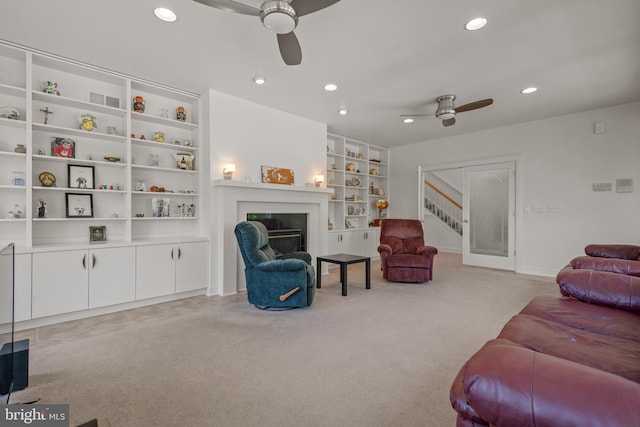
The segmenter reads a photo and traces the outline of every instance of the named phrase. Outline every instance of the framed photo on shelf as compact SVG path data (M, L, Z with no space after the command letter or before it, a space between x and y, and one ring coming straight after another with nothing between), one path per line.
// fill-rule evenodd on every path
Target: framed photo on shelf
M66 218L93 218L93 203L92 194L65 193L66 199Z
M57 137L51 137L51 156L70 158L75 158L75 141L69 138Z
M106 241L106 226L91 226L89 227L90 235L90 241L93 242L97 242Z
M170 217L170 198L152 198L152 217Z
M68 188L91 189L95 189L95 170L93 166L75 165L68 164Z

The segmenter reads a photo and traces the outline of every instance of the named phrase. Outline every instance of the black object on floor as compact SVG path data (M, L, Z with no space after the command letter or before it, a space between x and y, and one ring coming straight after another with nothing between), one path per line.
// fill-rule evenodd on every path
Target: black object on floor
M13 342L13 358L11 352L11 343L5 343L0 350L0 394L4 395L8 393L11 382L11 378L13 378L13 385L12 392L24 389L28 386L29 366L29 339L26 339Z

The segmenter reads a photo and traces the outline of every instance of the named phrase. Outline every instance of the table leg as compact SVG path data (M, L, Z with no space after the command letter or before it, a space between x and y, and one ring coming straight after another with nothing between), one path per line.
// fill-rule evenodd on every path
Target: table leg
M342 296L347 296L347 267L349 267L345 264L340 264L340 278L342 286Z
M365 269L366 267L366 273L365 271L366 277L366 289L370 289L370 259L368 259L364 262L366 263Z
M317 259L317 263L316 274L317 278L316 279L316 286L318 289L321 288L321 260L319 259Z

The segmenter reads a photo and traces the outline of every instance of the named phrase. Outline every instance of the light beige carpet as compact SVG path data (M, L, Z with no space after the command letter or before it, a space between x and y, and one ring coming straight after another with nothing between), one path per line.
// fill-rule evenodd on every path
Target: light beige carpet
M536 295L560 295L552 279L463 266L459 255L442 253L436 256L433 281L426 285L389 283L382 279L378 261L372 263L372 289L365 290L363 264L349 266L349 296L341 297L338 269L330 271L310 308L281 312L263 312L249 305L244 294L228 297L199 297L21 332L19 338L31 338L29 388L14 394L14 402L38 399L47 403L70 403L71 426L96 418L107 419L112 427L171 426L269 427L330 426L368 427L407 426L454 426L455 416L448 399L449 387L461 364L487 340L496 336L504 323Z

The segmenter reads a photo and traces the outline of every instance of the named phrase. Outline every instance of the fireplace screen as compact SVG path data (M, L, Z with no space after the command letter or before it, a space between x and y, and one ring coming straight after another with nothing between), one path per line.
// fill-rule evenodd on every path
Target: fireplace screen
M280 255L297 251L306 251L307 231L307 214L303 213L249 213L246 220L262 222L268 230L269 238L269 243L276 255Z

